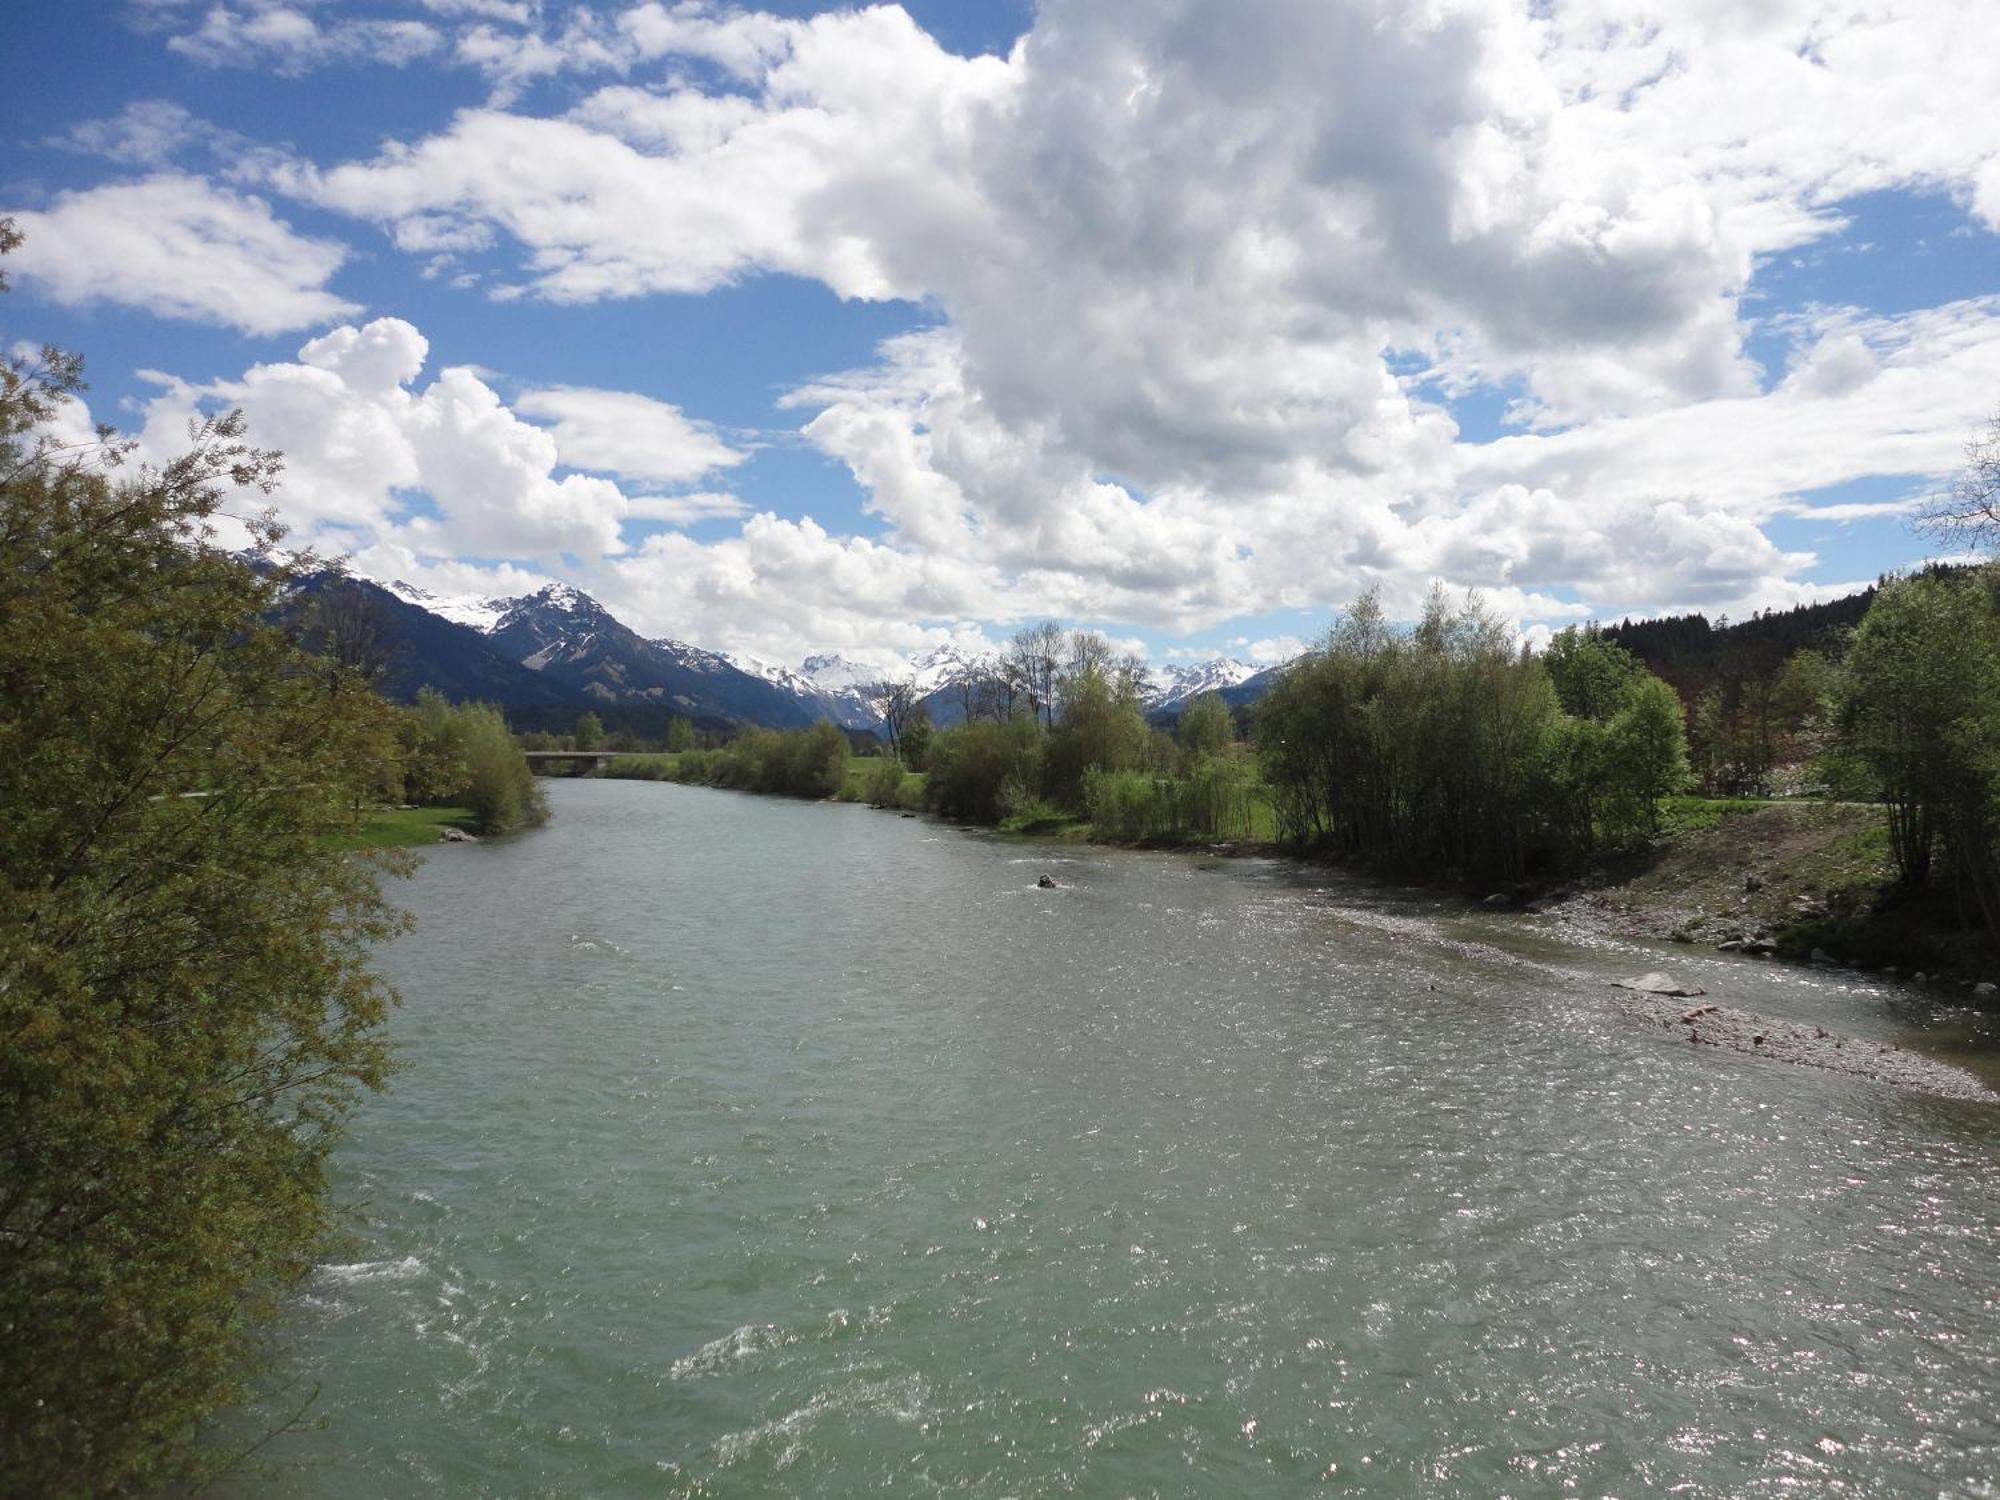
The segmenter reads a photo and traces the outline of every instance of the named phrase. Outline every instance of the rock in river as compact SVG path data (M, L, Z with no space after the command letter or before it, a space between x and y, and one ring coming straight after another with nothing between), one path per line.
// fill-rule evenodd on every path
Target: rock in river
M1652 972L1612 982L1616 987L1665 997L1696 997L1706 994L1705 990L1697 986L1687 985L1661 972Z

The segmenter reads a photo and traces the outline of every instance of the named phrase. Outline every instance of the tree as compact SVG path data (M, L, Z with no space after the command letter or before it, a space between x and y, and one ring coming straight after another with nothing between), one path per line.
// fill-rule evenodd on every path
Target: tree
M1640 811L1647 832L1658 832L1660 799L1683 791L1690 777L1684 713L1679 699L1667 682L1643 671L1625 685L1624 701L1609 723L1610 750L1620 793Z
M454 705L430 688L421 689L413 712L418 723L417 748L425 763L448 768L432 780L432 796L420 798L469 808L482 834L500 834L542 823L547 817L546 797L498 708L482 704Z
M859 689L862 696L881 721L892 758L900 758L902 735L913 715L919 710L921 702L913 678L884 678L864 685Z
M1619 708L1628 685L1645 669L1636 657L1595 630L1571 627L1554 636L1542 656L1565 714L1601 722L1608 720Z
M1990 552L2000 548L2000 410L1990 416L1985 433L1968 441L1965 450L1965 465L1946 490L1926 503L1916 520L1919 528L1959 543Z
M572 733L572 744L574 749L585 752L595 751L602 745L605 735L604 724L597 714L591 711L585 711L576 718Z
M382 607L336 567L329 577L315 581L315 594L305 614L304 645L322 656L333 669L333 682L353 680L370 686L378 681L400 647Z
M1175 738L1185 760L1197 761L1219 753L1228 747L1234 740L1234 723L1228 706L1218 694L1207 691L1183 705L1175 730Z
M1004 669L1016 691L1025 698L1030 712L1043 719L1046 727L1053 728L1057 709L1057 685L1063 662L1072 645L1071 639L1057 621L1047 620L1020 630L1010 641Z
M903 730L901 742L901 759L912 771L923 771L926 767L935 728L927 713L920 706Z
M1996 804L2000 802L2000 612L1995 609L1992 579L1976 574L1929 574L1894 582L1878 594L1847 655L1837 708L1838 754L1855 768L1850 774L1885 804L1891 851L1901 883L1912 888L1930 883L1940 853L1946 857L1960 900L1990 928L2000 927L2000 879L1995 868Z
M356 790L377 778L387 708L369 692L325 690L325 668L273 622L283 589L311 559L280 560L272 520L251 522L263 572L224 553L209 532L226 490L270 486L277 460L246 445L236 415L200 423L185 454L161 469L124 470L117 447L66 454L33 435L51 404L78 385L73 362L6 360L0 383L0 1189L0 1470L12 1494L116 1495L199 1478L226 1456L199 1440L205 1422L248 1390L261 1323L312 1264L330 1226L325 1166L343 1113L388 1065L379 1027L391 996L366 967L369 948L399 928L369 865L331 851L325 835L348 826Z

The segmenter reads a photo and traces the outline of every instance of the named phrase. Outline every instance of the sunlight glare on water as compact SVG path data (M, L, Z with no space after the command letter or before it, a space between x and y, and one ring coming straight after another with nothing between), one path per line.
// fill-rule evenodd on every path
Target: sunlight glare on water
M337 1172L358 1241L308 1287L287 1371L319 1384L326 1425L273 1443L276 1471L243 1492L303 1496L1266 1495L1270 1494L2000 1494L2000 1112L1687 1047L1608 1008L1602 978L1630 959L1404 893L1265 862L1031 846L871 812L644 783L558 782L550 828L512 841L438 850L403 894L422 925L383 956L406 1001L392 1024L405 1069L357 1114ZM1860 994L1815 1003L1777 971L1735 962L1706 982L1744 1005L1838 1003L1842 1024L1922 1043L1908 1009Z

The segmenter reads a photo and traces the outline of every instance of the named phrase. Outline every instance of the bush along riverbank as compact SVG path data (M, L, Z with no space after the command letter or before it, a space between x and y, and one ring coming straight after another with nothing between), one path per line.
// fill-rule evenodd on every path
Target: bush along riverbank
M1987 572L1888 581L1856 631L1774 667L1754 764L1820 787L1820 798L1692 798L1687 705L1670 685L1603 633L1570 629L1533 654L1474 596L1456 602L1436 590L1414 627L1393 626L1372 594L1358 601L1320 645L1289 667L1253 711L1234 711L1213 695L1187 704L1171 729L1147 723L1140 706L1144 668L1094 634L1038 625L1015 637L1003 674L969 698L981 715L942 730L904 725L898 756L855 758L840 730L747 731L721 749L622 760L608 773L871 803L1034 836L1152 847L1281 852L1428 884L1462 887L1502 905L1566 899L1572 918L1744 952L1984 981L1997 961L2000 811L1988 806L2000 776L2000 614ZM1704 781L1761 785L1735 758L1725 779L1712 737L1703 738Z

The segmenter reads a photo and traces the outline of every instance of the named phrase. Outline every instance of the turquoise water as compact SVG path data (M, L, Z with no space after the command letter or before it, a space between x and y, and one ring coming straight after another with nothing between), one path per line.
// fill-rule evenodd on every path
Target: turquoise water
M556 782L554 824L522 839L436 851L402 894L422 925L383 957L406 1002L392 1025L406 1068L358 1113L338 1167L358 1246L308 1288L287 1371L320 1387L325 1427L276 1440L277 1471L245 1493L308 1496L984 1496L2000 1494L2000 1109L1932 1100L1687 1045L1608 1009L1602 978L1660 960L1276 863L1033 847L875 812L644 783ZM1716 993L1921 1046L1958 1037L1962 1018L1852 980L1703 959Z

